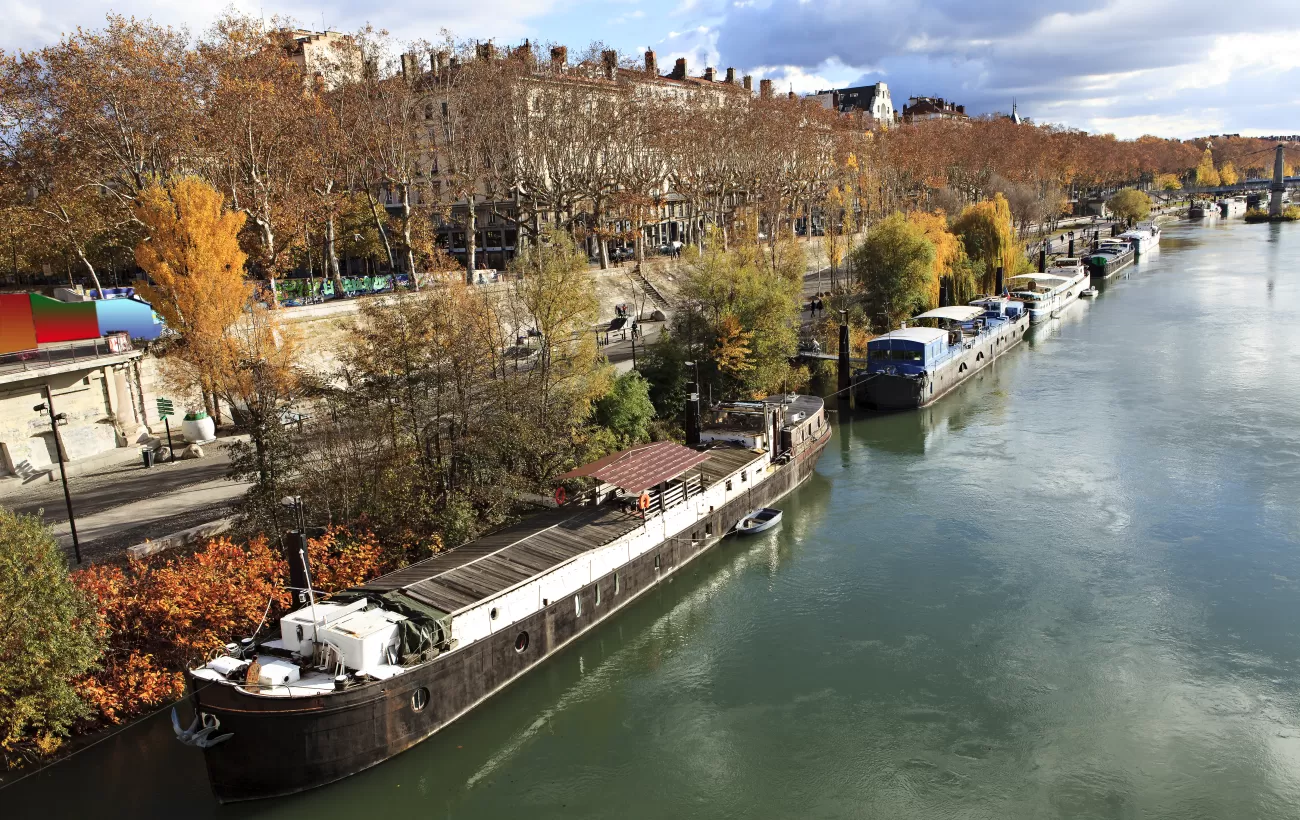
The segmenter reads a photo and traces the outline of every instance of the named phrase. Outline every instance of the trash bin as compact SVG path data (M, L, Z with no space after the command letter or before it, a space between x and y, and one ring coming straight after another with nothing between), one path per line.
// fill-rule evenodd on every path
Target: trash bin
M152 449L146 447L141 449L141 451L144 467L149 468L153 466L154 462L155 454Z

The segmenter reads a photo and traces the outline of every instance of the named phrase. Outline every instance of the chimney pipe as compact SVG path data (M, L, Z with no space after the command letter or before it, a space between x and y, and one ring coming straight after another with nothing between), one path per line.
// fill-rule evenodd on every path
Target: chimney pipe
M617 52L613 50L604 50L602 53L602 61L605 77L612 80L616 77L617 65Z
M796 98L796 96L795 92L791 89L788 93L788 98L792 100Z
M645 70L647 74L654 76L658 75L657 57L653 50L647 50L645 53Z
M403 77L409 82L415 79L419 73L417 56L413 53L405 53L401 55L401 69Z
M445 59L444 52L438 51L430 52L430 71L436 76L441 73Z
M716 77L716 70L712 67L707 67L704 72L703 78L708 82L714 82Z
M762 79L760 82L760 99L765 99L763 100L771 99L772 95L772 79Z
M563 46L556 46L551 49L551 62L553 70L560 72L564 70L567 64L567 47Z
M686 58L677 58L675 64L674 68L670 76L674 79L682 80L687 78L687 63Z
M742 83L745 90L752 93L752 75L744 75Z
M735 73L735 69L731 67L726 69L726 77L725 81L726 83L734 85L736 80Z

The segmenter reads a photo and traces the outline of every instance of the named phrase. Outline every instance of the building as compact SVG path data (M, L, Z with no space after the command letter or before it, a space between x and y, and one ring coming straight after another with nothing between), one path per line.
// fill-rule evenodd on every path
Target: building
M827 108L843 113L858 111L865 112L880 122L893 123L895 112L887 85L882 82L874 84L819 92L809 97Z
M969 119L964 105L959 105L939 97L918 96L911 97L903 109L902 118L905 123L912 123L917 121L943 119L965 121Z
M1021 124L1026 121L1018 115L1018 109L1016 100L1013 97L1013 104L1011 114L1006 118L1015 124Z
M360 53L351 35L334 31L314 32L309 30L297 29L285 32L290 40L288 46L290 58L295 62L307 77L317 79L325 89L330 90L340 85L347 76L359 76L361 71L361 58Z

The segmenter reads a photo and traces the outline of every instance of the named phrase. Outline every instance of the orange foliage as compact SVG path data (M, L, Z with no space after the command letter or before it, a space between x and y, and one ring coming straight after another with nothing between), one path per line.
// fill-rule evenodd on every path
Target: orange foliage
M73 574L73 581L97 603L105 648L101 669L78 681L78 691L94 712L93 723L119 723L152 707L180 697L184 691L183 669L221 649L229 641L252 635L265 615L272 625L291 602L286 586L287 564L262 535L242 546L220 537L193 553L129 561L126 566L95 565ZM379 573L381 549L371 534L352 535L336 528L307 543L315 586L327 593L364 582Z
M948 223L944 211L940 210L932 213L919 211L908 213L908 220L922 230L926 238L932 242L935 248L931 279L928 284L927 305L932 308L939 305L940 278L953 275L953 268L960 260L964 251L958 237L948 230Z

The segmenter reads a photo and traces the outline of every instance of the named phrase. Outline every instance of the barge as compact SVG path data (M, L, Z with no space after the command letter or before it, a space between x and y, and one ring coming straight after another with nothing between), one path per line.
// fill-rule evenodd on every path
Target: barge
M1135 254L1139 255L1148 254L1158 249L1161 236L1161 230L1158 224L1153 221L1139 224L1132 229L1120 234L1119 238L1132 244Z
M616 453L560 476L587 488L570 501L557 489L558 508L323 600L312 590L302 537L291 533L286 555L295 574L290 583L304 605L280 618L277 632L226 645L225 653L186 673L196 721L185 731L173 717L179 739L202 749L213 793L221 803L288 795L334 782L377 765L421 742L470 711L707 551L755 509L769 506L808 479L831 434L820 398L792 394L715 406L701 426L687 413L688 438L695 446L660 441Z
M1021 274L1010 278L1011 297L1023 303L1031 324L1037 324L1054 317L1076 300L1088 284L1088 270L1079 259L1070 257L1057 258L1045 273Z
M1221 211L1215 203L1208 201L1198 201L1193 202L1190 206L1188 212L1188 218L1192 220L1211 220L1216 219L1221 215Z
M1098 247L1086 260L1088 268L1094 278L1108 279L1134 262L1135 256L1134 245L1129 242L1121 240L1108 239L1101 242Z
M1224 218L1228 218L1244 216L1248 209L1247 198L1241 195L1222 199L1216 205L1219 210L1220 215Z
M904 327L869 340L867 367L853 374L852 392L859 406L884 411L895 411L922 408L938 400L1023 339L1029 323L1022 303L1008 298L993 297L976 301L968 306L943 307L920 314L913 321L935 320L941 327Z

